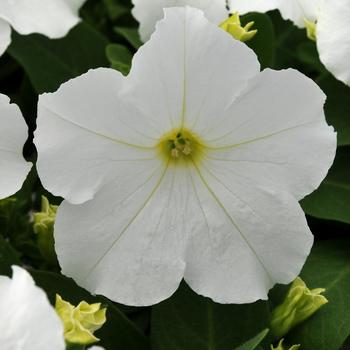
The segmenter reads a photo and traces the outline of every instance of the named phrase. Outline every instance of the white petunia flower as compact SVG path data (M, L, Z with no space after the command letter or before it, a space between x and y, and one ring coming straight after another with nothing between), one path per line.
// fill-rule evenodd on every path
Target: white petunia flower
M228 2L229 8L231 12L237 11L241 14L245 14L249 12L266 12L278 8L279 2L280 1L282 1L291 2L295 0L228 0Z
M25 35L33 33L39 33L51 38L57 38L64 37L72 27L74 27L80 20L78 16L79 9L86 0L10 0L1 0L0 13L0 55L4 54L11 41L11 27L15 29L18 33Z
M228 18L229 13L226 7L226 0L146 0L132 0L133 5L132 14L140 24L139 32L140 32L141 41L146 42L154 31L156 27L156 23L163 18L164 8L175 7L191 6L202 10L207 18L214 23L218 25Z
M24 181L31 168L32 164L25 161L22 154L24 144L28 136L27 126L17 105L8 103L11 102L7 96L0 94L0 199L5 198L17 192L21 188Z
M12 266L13 274L12 279L0 275L0 342L2 350L26 350L30 349L41 350L65 350L65 344L63 334L63 326L59 318L54 309L50 304L44 291L37 287L29 273L20 267Z
M320 0L269 0L265 2L264 0L231 0L231 10L234 8L242 14L252 11L264 12L274 9L279 9L283 18L291 21L300 28L306 28L309 38L316 40L317 46L321 61L330 72L339 80L350 86L350 66L347 59L350 55L350 40L349 29L350 5L349 0L334 0L330 1Z
M38 127L34 139L38 150L38 170L45 187L53 193L66 198L58 211L55 227L56 248L62 271L93 293L102 294L115 301L132 305L150 305L169 297L177 288L182 278L198 293L222 303L245 303L267 298L267 292L275 283L289 283L297 276L311 248L313 239L298 201L318 187L333 161L336 147L336 137L333 129L326 124L323 109L325 96L314 82L295 70L275 71L267 69L260 73L258 60L253 51L205 19L201 10L186 7L167 9L152 38L136 53L128 78L111 69L96 69L66 83L55 93L41 95L38 107Z

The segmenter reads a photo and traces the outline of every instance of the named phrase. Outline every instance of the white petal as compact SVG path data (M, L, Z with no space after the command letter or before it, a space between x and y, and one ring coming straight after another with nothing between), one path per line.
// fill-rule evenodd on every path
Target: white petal
M87 0L63 0L73 11L74 13L78 13L79 10Z
M205 139L211 148L208 156L217 163L227 160L231 165L232 170L240 177L250 178L252 182L268 188L276 188L291 193L299 200L317 188L326 175L334 159L336 147L336 135L332 127L328 126L325 120L323 109L325 95L312 80L293 70L278 71L264 70L250 85L247 89L226 112L222 119L217 119L217 127L207 131Z
M37 168L44 186L55 195L62 196L73 203L81 203L92 198L98 189L112 179L120 178L123 167L127 166L129 170L145 159L152 159L156 157L156 150L153 146L157 140L143 135L147 130L147 121L137 112L136 107L132 109L124 105L118 96L122 87L123 76L115 70L101 68L87 73L62 85L56 93L42 95L39 100L38 109L37 131L35 133L35 143L38 150L38 157Z
M0 56L4 53L11 42L11 28L9 24L5 21L0 18Z
M324 0L295 0L291 1L285 0L276 0L280 2L278 7L280 11L283 18L292 21L296 25L301 28L305 28L305 19L312 22L317 21L321 6Z
M159 22L157 28L151 39L136 54L133 61L133 66L128 79L129 88L123 97L127 101L138 106L146 114L147 119L160 126L164 132L184 126L195 131L203 125L216 123L215 117L244 89L249 79L259 73L259 64L255 54L244 44L234 39L228 34L206 20L201 11L186 7L165 9L165 20Z
M88 349L90 350L103 350L105 349L99 346L93 346Z
M206 17L213 23L218 25L226 19L228 15L228 12L226 8L225 0L146 0L132 0L134 7L132 11L133 15L140 22L140 34L141 38L144 42L148 40L154 31L158 21L163 18L163 8L173 7L190 6L203 10Z
M297 202L293 197L286 193L269 191L252 187L244 179L239 182L230 172L223 169L212 168L207 164L199 166L193 176L195 187L202 210L202 218L207 224L206 229L192 234L187 247L185 280L197 293L207 296L220 303L249 303L261 299L267 299L268 290L276 283L289 283L298 275L312 245L313 239L306 222L304 214Z
M251 12L266 12L278 8L279 2L278 0L230 0L229 3L230 11L233 12L239 12L239 14L245 14Z
M19 109L16 105L8 103L11 102L7 96L0 94L0 199L7 197L17 192L21 188L24 181L31 168L31 163L27 163L23 158L22 153L24 144L27 139L28 135L27 127Z
M172 165L168 166L162 162L157 168L152 163L138 172L130 172L131 176L127 177L120 183L111 183L101 190L92 201L77 206L64 202L59 209L55 229L56 249L63 273L75 279L79 284L93 293L102 294L114 301L128 305L143 306L157 303L171 295L177 288L183 276L185 265L183 258L188 233L196 229L198 223L191 213L190 197L188 193L190 186L188 169Z
M38 33L43 34L51 38L59 38L65 36L71 28L75 26L80 20L77 13L80 2L69 4L69 0L18 0L14 1L10 0L1 0L0 17L10 23L15 30L21 34L25 34Z
M325 1L322 6L317 26L317 45L321 61L332 74L338 79L350 86L350 67L347 59L350 57L350 33L349 26L350 6L348 0L335 0L333 1Z
M296 26L304 28L305 26L305 19L308 19L310 21L314 21L317 19L320 5L323 0L230 0L229 4L231 12L237 11L241 14L245 14L249 12L266 12L271 10L278 9L281 13L282 17L287 20L291 20Z
M12 279L2 276L0 278L0 326L1 330L0 335L1 350L26 350L30 349L41 350L65 350L65 344L63 334L63 326L59 318L54 309L50 304L45 293L40 288L36 287L32 278L25 270L19 267L13 266L13 275Z

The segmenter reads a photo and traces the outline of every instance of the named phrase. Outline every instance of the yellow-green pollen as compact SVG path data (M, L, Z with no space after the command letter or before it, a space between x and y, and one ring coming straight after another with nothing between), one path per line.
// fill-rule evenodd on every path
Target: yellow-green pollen
M197 136L189 131L185 129L176 129L164 135L161 139L159 143L159 147L162 157L168 160L173 161L180 161L192 159L200 157L201 152L202 144Z

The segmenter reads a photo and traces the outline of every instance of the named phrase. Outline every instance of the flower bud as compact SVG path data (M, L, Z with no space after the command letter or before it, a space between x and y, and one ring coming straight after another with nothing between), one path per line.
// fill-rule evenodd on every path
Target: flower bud
M277 307L272 313L271 326L272 331L277 338L281 338L290 331L289 330L310 317L321 307L329 301L321 294L326 290L322 288L309 289L301 278L297 277L292 284L283 303Z
M310 40L315 41L316 41L316 31L317 23L314 21L310 21L306 19L304 19L305 26L306 28L307 36Z
M42 196L41 208L41 212L35 213L34 216L34 225L33 227L34 231L38 236L38 247L42 255L45 260L52 264L56 264L57 260L56 255L54 248L54 240L53 236L55 219L58 206L50 204L48 200L45 196Z
M283 343L284 339L281 339L279 343L276 348L272 345L271 346L271 350L298 350L300 348L300 344L296 345L293 345L287 349L287 347L282 345L284 344Z
M232 14L229 18L222 23L220 24L220 28L224 30L233 36L234 38L243 42L251 40L256 34L258 30L250 30L251 28L254 24L254 21L250 22L243 27L241 25L240 18L238 12Z
M56 303L55 308L64 325L64 336L67 343L88 345L100 340L92 334L106 323L106 308L101 308L101 303L89 304L84 301L80 302L78 306L74 306L68 302L63 300L59 295L56 295Z

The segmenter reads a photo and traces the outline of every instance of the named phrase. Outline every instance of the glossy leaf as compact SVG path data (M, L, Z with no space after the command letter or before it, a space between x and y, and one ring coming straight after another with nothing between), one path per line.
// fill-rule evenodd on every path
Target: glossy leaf
M240 346L235 349L237 350L255 350L261 343L269 332L269 331L267 328L259 333L253 338L249 340Z
M254 336L260 331L268 325L269 313L267 302L258 302L253 304L239 305L223 305L212 302L210 299L199 296L189 289L189 287L183 283L177 292L169 299L153 307L152 314L152 341L153 345L152 349L159 350L171 350L175 349L198 350L226 350L235 348Z
M132 55L129 50L125 47L119 44L109 44L106 49L106 53L107 57L111 64L111 67L121 72L122 74L127 75L129 72L131 67Z
M251 30L257 29L258 31L254 38L246 43L249 47L253 49L257 55L262 68L263 69L267 67L272 67L274 63L276 47L275 48L276 42L275 34L272 22L268 15L260 13L251 13L246 15L241 18L242 26L252 21L255 23Z
M28 36L22 36L16 33L12 35L13 39L12 43L8 50L11 55L22 65L29 77L34 87L38 93L49 92L55 91L62 83L72 78L80 75L90 69L109 65L105 55L105 48L108 43L107 39L101 34L85 23L82 23L73 29L65 38L57 40L51 40L43 36L37 34L33 34Z
M120 27L116 27L115 26L114 31L119 34L125 39L136 49L138 49L142 44L141 40L139 36L138 29L136 28Z
M338 145L343 146L350 145L350 87L337 80L333 77L331 75L327 75L318 82L320 87L324 91L327 96L325 107L325 111L327 120L330 125L333 125L338 134Z
M341 240L337 241L324 241L316 244L301 274L302 278L310 288L317 288L319 287L327 289L324 294L329 302L318 311L311 318L295 328L289 335L286 340L291 344L301 344L302 350L339 350L347 338L350 334L350 282L350 240Z
M303 200L302 203L303 208L307 214L318 218L341 221L346 223L350 223L350 147L338 149L336 159L328 175L319 188L314 192Z

